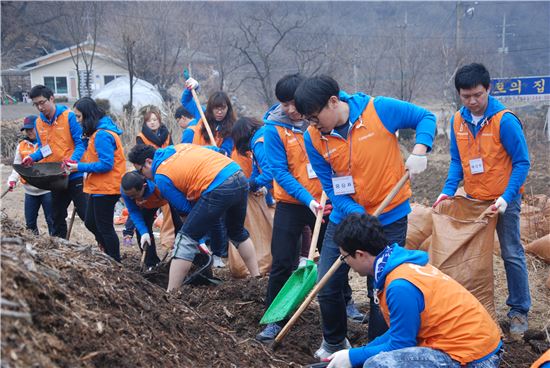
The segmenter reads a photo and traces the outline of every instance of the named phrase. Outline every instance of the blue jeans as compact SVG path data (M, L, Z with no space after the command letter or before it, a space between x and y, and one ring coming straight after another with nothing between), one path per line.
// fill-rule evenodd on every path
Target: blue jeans
M37 223L37 219L40 207L42 206L43 211L48 228L49 234L53 236L53 226L52 203L52 196L50 192L44 194L35 196L25 193L24 213L25 213L26 228L32 231L37 235L39 234Z
M447 354L441 351L425 347L412 347L386 352L382 352L366 360L363 366L365 368L399 368L404 367L427 368L461 368L460 362L454 360ZM481 362L465 364L466 368L498 368L500 360L500 352L493 355L488 359Z
M347 323L346 304L344 292L348 279L349 266L343 263L321 290L318 296L322 319L322 327L324 340L330 344L339 344L346 338L347 330ZM337 225L330 221L326 230L319 263L318 268L318 281L322 278L340 255L339 249L333 239ZM397 243L403 246L406 238L407 224L407 216L384 227L384 230L388 244ZM369 337L373 334L377 336L385 332L387 327L378 306L374 304L372 297L371 300L371 309L369 319ZM372 296L372 290L369 295Z
M203 194L193 207L179 233L181 241L176 236L176 241L174 249L174 257L184 259L189 261L193 261L195 255L198 251L197 246L202 237L206 235L212 227L212 224L222 220L225 214L226 220L227 233L229 238L237 248L243 242L249 238L249 233L244 227L244 223L246 215L248 194L248 181L243 172L239 170L210 192Z
M531 305L531 302L529 290L528 275L524 250L520 240L520 229L519 225L520 221L521 198L510 202L504 214L499 214L496 230L498 235L501 249L501 255L504 262L509 295L506 302L510 309L508 315L510 318L517 314L527 315Z

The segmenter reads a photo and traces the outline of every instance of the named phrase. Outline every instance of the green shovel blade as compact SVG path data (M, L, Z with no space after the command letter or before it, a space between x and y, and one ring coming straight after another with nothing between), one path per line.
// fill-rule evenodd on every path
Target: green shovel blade
M318 274L317 271L317 266L313 261L308 260L305 266L296 269L281 289L261 319L260 324L264 324L273 323L284 319L295 311L303 301L316 283Z

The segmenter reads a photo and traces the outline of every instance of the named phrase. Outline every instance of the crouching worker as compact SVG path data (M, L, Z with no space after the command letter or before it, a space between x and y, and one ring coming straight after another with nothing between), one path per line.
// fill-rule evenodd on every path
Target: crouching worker
M176 236L169 276L168 291L179 288L190 270L194 258L198 251L199 240L206 235L212 226L226 217L226 221L228 236L238 250L252 276L258 276L259 272L254 246L244 225L247 205L248 183L247 179L238 165L230 159L208 148L191 144L179 144L156 150L152 146L136 145L129 154L129 160L142 175L154 181L163 197L181 213L188 213L186 221Z
M161 207L169 203L161 197L160 192L153 181L147 179L136 171L126 173L122 178L121 189L122 198L129 212L129 216L135 225L137 230L137 237L142 249L145 251L145 245L149 243L149 247L146 253L145 263L146 267L150 268L155 266L160 262L156 250L155 240L152 229L156 212ZM174 224L174 228L176 232L181 229L182 223L180 216L171 205L170 207L172 214L171 218Z
M498 327L488 313L475 297L459 284L428 263L428 256L425 252L408 250L393 244L387 246L382 225L375 217L368 215L351 214L337 227L334 239L339 248L341 256L348 265L362 276L374 276L375 295L385 319L389 326L389 330L365 346L336 352L330 358L329 368L344 367L437 367L498 367L502 345Z

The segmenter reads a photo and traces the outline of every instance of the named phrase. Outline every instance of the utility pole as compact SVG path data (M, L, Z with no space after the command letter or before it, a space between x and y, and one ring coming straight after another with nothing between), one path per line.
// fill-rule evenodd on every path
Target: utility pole
M510 27L511 25L506 23L506 14L504 14L503 17L503 21L502 25L501 34L500 36L502 40L501 45L502 46L498 48L498 52L500 53L500 77L504 77L504 66L505 56L508 52L508 48L506 45L506 35L513 35L513 33L510 33L506 32L506 27Z

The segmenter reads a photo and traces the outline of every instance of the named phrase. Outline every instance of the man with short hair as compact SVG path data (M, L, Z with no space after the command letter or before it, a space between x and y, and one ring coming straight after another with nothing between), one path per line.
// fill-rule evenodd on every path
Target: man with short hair
M21 163L26 166L30 166L35 162L79 162L86 148L82 140L82 127L77 121L74 113L65 106L55 104L55 99L52 90L42 85L36 85L31 90L29 95L40 114L35 123L35 128L37 135L38 150L25 158ZM80 218L84 221L86 212L87 196L83 191L83 173L78 171L69 174L69 184L67 190L51 190L52 195L53 229L53 236L65 238L67 234L66 218L68 205L72 201Z
M447 367L496 368L499 364L502 345L499 328L479 301L461 285L428 263L428 254L422 251L408 250L395 244L387 245L384 229L378 219L368 214L350 214L336 228L334 240L339 248L340 257L361 276L374 276L375 298L390 329L365 346L341 350L329 357L329 368L349 368L354 367L377 368L426 367Z
M495 201L494 208L499 214L496 228L507 278L509 296L506 302L509 307L510 331L511 335L522 335L528 328L528 314L531 303L527 270L524 249L521 245L519 223L523 188L530 166L529 154L521 123L517 117L500 102L490 95L490 74L483 64L473 63L462 67L455 74L455 86L463 106L450 120L451 132L450 154L451 158L448 174L444 187L433 207L442 200L455 194L459 183L463 180L466 194L476 200Z

